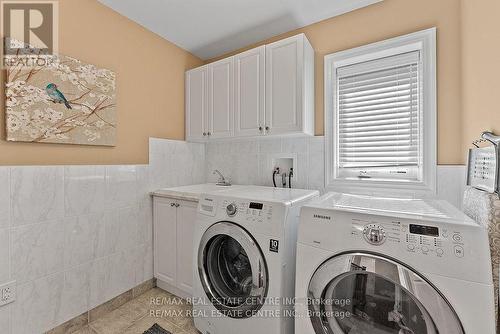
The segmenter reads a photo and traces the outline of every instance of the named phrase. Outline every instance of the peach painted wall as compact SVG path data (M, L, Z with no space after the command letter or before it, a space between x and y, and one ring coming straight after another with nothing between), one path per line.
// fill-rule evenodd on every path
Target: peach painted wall
M499 18L500 8L500 0L462 0L462 50L463 68L462 81L463 103L462 109L463 113L463 146L468 148L473 140L478 138L481 131L490 130L500 135L500 85L499 81L500 75L500 22Z
M0 165L96 164L148 163L148 137L157 137L175 139L184 139L184 71L203 64L200 59L156 35L94 0L60 0L59 5L59 52L105 68L113 69L117 74L117 107L118 123L117 144L114 148L66 145L15 143L5 141L4 97L0 99ZM0 94L4 96L4 72L0 71Z
M497 0L386 0L380 3L272 38L236 51L231 54L302 32L308 36L316 52L316 134L323 135L323 57L327 54L435 26L438 30L438 164L461 164L465 162L466 150L471 142L484 129L500 131L500 114L496 103L497 89L496 80L500 75L500 49L496 43L500 38L500 30L495 13L500 10ZM150 136L177 139L184 139L184 70L203 64L201 60L129 20L94 0L62 0L60 4L59 52L117 71L118 105L118 131L117 146L113 148L42 144L9 143L4 140L4 98L0 99L0 165L39 164L97 164L146 163L148 159L147 141ZM0 83L5 79L0 71ZM3 83L0 89L3 96Z
M324 134L323 86L323 57L328 54L432 27L437 27L438 33L438 156L439 164L460 164L465 162L465 152L461 137L462 130L461 103L461 26L460 21L461 5L459 0L386 0L374 5L286 33L223 56L218 59L237 53L250 48L300 33L305 33L315 50L316 73L316 135ZM472 3L476 1L464 0ZM209 62L216 60L212 58Z

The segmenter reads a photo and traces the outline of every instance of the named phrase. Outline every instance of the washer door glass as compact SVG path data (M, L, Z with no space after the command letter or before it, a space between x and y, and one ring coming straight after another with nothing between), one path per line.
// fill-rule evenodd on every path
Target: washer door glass
M254 240L245 230L234 224L227 222L220 222L209 228L205 233L200 244L198 260L198 267L202 284L207 295L213 305L225 315L234 318L247 318L253 316L263 305L267 292L267 268L262 253Z
M311 320L316 333L341 334L435 334L439 333L454 334L464 334L463 328L457 316L449 304L437 290L423 278L399 263L374 255L357 253L337 256L324 263L315 273L310 283L308 294L308 301Z

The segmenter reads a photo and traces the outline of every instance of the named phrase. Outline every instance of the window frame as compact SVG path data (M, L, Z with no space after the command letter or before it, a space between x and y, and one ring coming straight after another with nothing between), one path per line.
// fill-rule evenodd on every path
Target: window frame
M437 111L436 98L437 94L436 73L436 27L414 33L327 55L324 58L324 77L325 83L324 92L325 146L325 187L330 190L351 192L357 190L365 193L391 190L421 192L434 195L436 192L437 146ZM338 116L337 83L337 68L354 64L391 56L416 50L420 51L422 66L422 99L421 103L423 120L421 137L423 154L422 177L419 181L402 180L350 179L336 177L337 165L338 134L337 134L338 124L337 120Z

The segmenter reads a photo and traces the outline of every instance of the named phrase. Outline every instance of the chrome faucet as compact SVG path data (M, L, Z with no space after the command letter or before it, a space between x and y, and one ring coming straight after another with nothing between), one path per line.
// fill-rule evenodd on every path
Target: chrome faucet
M231 182L227 180L226 179L222 173L218 170L216 168L213 172L214 175L218 174L219 175L219 179L216 184L216 185L223 186L231 186Z

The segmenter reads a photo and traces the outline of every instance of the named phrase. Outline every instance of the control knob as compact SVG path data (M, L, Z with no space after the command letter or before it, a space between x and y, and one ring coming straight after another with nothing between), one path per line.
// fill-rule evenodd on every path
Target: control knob
M226 208L227 215L231 217L235 216L237 212L237 207L235 203L230 203Z
M369 224L364 227L363 232L364 237L367 242L373 245L380 245L384 243L386 238L384 229L379 225L375 224Z

